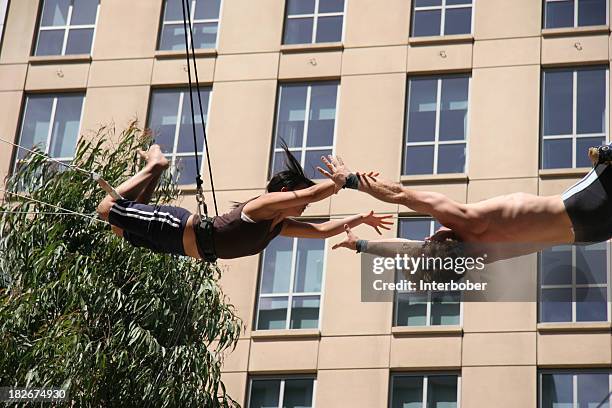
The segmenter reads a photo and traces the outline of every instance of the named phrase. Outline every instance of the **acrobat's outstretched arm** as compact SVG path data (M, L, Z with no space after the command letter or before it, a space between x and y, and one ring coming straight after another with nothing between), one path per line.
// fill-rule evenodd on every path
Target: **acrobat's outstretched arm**
M301 238L328 238L340 234L345 231L345 224L351 227L355 227L362 224L366 224L372 227L381 235L380 228L388 230L393 223L387 220L393 215L377 215L372 210L368 213L358 214L341 219L331 220L321 223L313 223L300 221L292 219L287 219L283 224L283 228L280 235Z
M423 242L398 238L375 240L362 240L354 234L349 226L345 224L344 228L346 233L346 237L343 241L334 245L331 249L345 248L365 253L386 257L393 257L398 254L411 253L411 250L416 246L421 246Z
M318 169L321 173L332 180L340 187L357 189L385 202L404 205L417 212L431 215L444 225L454 229L460 229L469 226L468 209L465 205L456 202L437 192L412 190L401 185L378 177L378 173L352 173L339 156L329 160L322 158L328 170Z

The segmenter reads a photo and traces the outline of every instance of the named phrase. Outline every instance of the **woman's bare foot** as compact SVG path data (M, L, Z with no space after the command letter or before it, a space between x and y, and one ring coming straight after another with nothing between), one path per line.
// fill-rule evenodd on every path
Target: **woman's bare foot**
M166 170L169 166L169 162L163 154L159 145L158 144L154 144L145 152L139 148L138 151L139 156L147 162L147 166L153 168L157 170Z

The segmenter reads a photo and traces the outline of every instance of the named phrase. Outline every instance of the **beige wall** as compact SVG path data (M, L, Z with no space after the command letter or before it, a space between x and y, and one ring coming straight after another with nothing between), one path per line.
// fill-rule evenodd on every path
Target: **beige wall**
M355 170L379 170L389 179L400 181L407 77L412 75L457 72L472 73L468 146L469 154L466 175L453 180L422 177L414 182L414 188L440 191L461 202L474 202L500 194L522 191L537 194L557 194L573 183L581 174L542 179L538 171L541 67L610 62L610 32L580 36L572 34L551 38L541 36L541 0L476 0L473 37L451 44L437 41L417 45L408 41L410 0L369 1L348 0L343 45L325 51L315 47L297 52L281 50L284 0L225 0L222 11L217 51L197 57L201 83L213 88L209 121L210 145L220 208L229 209L229 200L242 200L261 193L266 183L274 124L278 82L329 79L340 80L336 149ZM341 395L344 407L385 407L388 401L389 372L450 370L461 374L462 407L536 407L537 367L610 367L612 344L609 327L602 332L539 333L536 303L464 304L461 331L392 333L392 304L360 301L359 258L348 251L330 251L336 238L328 240L320 330L301 337L285 332L263 340L252 328L257 294L259 256L224 262L221 284L247 326L235 352L226 360L224 377L230 393L240 402L245 401L248 375L308 373L317 375L316 405L321 408L335 407ZM30 59L39 0L11 1L0 59L0 137L16 141L24 95L29 92L87 91L81 131L85 133L111 121L119 128L134 117L146 122L151 87L187 85L186 67L182 54L160 55L155 53L162 0L103 0L91 60L72 61L68 58ZM409 210L371 199L356 192L343 191L338 195L310 207L308 215L337 217L371 209L392 214ZM0 144L0 180L9 172L12 149ZM368 239L375 234L363 227L356 231ZM182 204L193 210L194 197L185 197Z

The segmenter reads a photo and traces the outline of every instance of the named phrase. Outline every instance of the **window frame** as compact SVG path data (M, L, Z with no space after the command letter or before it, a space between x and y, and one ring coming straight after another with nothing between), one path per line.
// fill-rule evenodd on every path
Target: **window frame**
M279 136L279 126L280 112L282 105L282 87L286 85L300 85L307 86L306 107L304 122L304 129L302 141L302 145L298 147L289 147L288 149L291 153L300 152L301 154L300 163L303 169L305 165L306 154L308 151L327 150L331 150L332 155L336 155L336 147L338 128L338 115L340 107L341 89L341 82L338 80L329 80L325 81L291 82L283 83L279 83L277 89L277 100L275 112L272 141L270 158L268 166L268 181L274 174L274 161L276 153L282 153L284 149L276 147ZM337 87L336 92L336 101L332 145L308 147L307 145L309 124L310 123L309 114L311 106L312 85L336 83ZM314 180L322 180L324 177L315 172L316 177L313 177Z
M195 19L196 4L199 0L190 0L190 22L191 20L190 29L187 33L187 37L190 45L191 45L191 38L195 23L196 24L217 23L217 30L215 38L215 46L211 49L218 49L219 43L219 36L221 24L224 0L220 0L219 9L219 15L217 19ZM157 37L156 51L166 51L185 52L184 47L179 50L164 49L160 49L163 31L165 25L176 25L180 24L181 29L183 29L184 20L173 20L165 21L164 19L168 0L163 0L162 4L158 36ZM196 50L210 49L208 48L201 48L195 47L195 41L194 46Z
M52 105L49 118L49 128L43 154L48 155L56 161L64 163L69 163L74 159L74 155L70 157L56 157L50 156L50 150L57 108L58 98L64 95L82 95L82 99L81 110L79 118L79 126L76 141L76 146L78 146L82 130L86 99L86 92L61 92L57 93L25 93L19 121L19 126L17 134L17 142L21 147L31 148L31 146L23 146L21 140L26 118L28 104L30 96L46 96L53 99ZM19 164L18 153L19 148L15 147L13 156L14 156L12 168L14 172Z
M457 325L431 325L431 316L432 302L431 304L432 291L427 291L426 321L425 325L418 325L413 326L409 325L402 325L398 324L398 320L399 294L410 293L409 291L403 290L398 291L394 291L392 322L392 327L411 328L434 327L463 327L464 305L463 297L461 294L461 299L459 302L459 321ZM400 227L402 220L413 220L430 221L429 231L431 236L435 231L436 221L433 217L427 216L400 216L398 219L398 224L397 235L400 239Z
M294 287L296 272L297 246L298 240L303 239L312 239L312 238L306 238L288 237L282 236L286 238L293 240L292 244L291 267L289 283L289 292L263 294L262 290L265 249L259 257L257 294L254 312L254 331L267 332L273 330L321 330L321 324L324 306L325 283L328 258L328 238L323 239L323 269L321 277L321 292L298 292L298 296L294 296ZM310 296L319 296L319 314L316 328L290 328L291 323L292 301L294 297L307 297ZM287 311L284 329L258 329L260 305L261 297L266 298L287 298ZM312 221L312 219L308 219L305 221ZM321 240L319 237L313 239ZM329 220L323 218L320 220Z
M342 16L342 27L341 38L337 42L343 43L345 38L346 26L346 18L347 4L349 0L344 0L344 7L342 12L329 12L319 13L319 8L320 0L315 0L314 13L299 14L289 15L288 4L289 0L285 0L284 3L285 7L283 27L281 42L282 45L291 46L314 44L323 44L336 43L334 42L316 42L316 38L318 26L318 19L321 17L335 17ZM289 19L303 19L305 18L313 18L313 23L311 37L311 42L307 43L294 43L289 44L285 43L285 35Z
M609 75L609 65L605 65L595 64L597 65L575 66L560 68L542 68L540 78L541 83L540 90L541 94L540 123L540 143L539 166L540 170L565 169L576 169L577 155L577 139L603 137L605 142L609 142L610 115L610 93L609 88L610 84ZM605 100L606 104L605 111L605 127L603 135L594 133L582 134L577 134L577 96L578 92L577 85L577 77L578 71L592 69L599 68L605 71L605 77L606 95ZM546 95L545 80L545 74L548 72L567 72L572 71L572 134L556 135L544 135ZM572 167L552 168L544 168L544 140L564 140L566 139L572 139ZM566 1L564 0L554 0L557 1Z
M472 78L472 72L467 73L426 75L418 75L408 76L405 101L401 164L401 176L410 176L425 177L437 175L452 174L457 173L438 173L438 167L439 145L465 145L465 156L464 171L457 174L467 174L469 161L469 147L471 116ZM410 117L410 99L412 95L411 89L412 79L427 79L437 79L436 102L436 118L434 140L422 142L408 142L408 133ZM463 78L468 78L467 113L465 139L460 141L459 140L443 141L439 141L440 127L442 88L442 79ZM412 146L434 146L433 173L409 174L405 172L405 162L408 148Z
M555 285L542 285L542 272L541 268L542 260L542 251L537 252L537 278L538 290L537 294L538 300L537 304L538 308L538 323L547 324L561 324L565 323L570 324L589 324L587 323L611 322L612 310L612 304L611 300L612 292L612 286L610 283L612 264L612 241L605 241L606 251L606 272L607 284L576 284L576 246L571 244L572 270L572 283L568 285L561 284ZM607 319L600 321L579 321L576 319L577 315L576 306L578 302L576 293L577 289L588 288L601 288L606 286L607 302L606 300ZM543 289L572 289L572 317L571 321L558 322L542 321L542 293Z
M449 35L474 35L474 10L477 0L472 0L471 4L446 5L446 0L441 0L441 6L424 6L416 7L416 1L413 0L411 13L412 13L410 21L410 38L414 38L429 37L427 36L414 36L414 30L417 11L425 11L440 10L441 14L439 34L433 37L441 37ZM446 17L446 9L457 9L466 8L471 7L470 28L470 32L461 34L445 34L444 32Z
M2 49L4 35L4 31L6 24L6 20L8 16L10 5L10 0L0 0L0 53Z
M45 0L40 1L40 10L38 16L38 21L32 56L39 57L49 57L60 56L81 55L79 54L66 54L66 50L69 34L71 30L86 29L93 29L92 39L89 53L84 55L93 55L99 17L101 4L101 0L96 0L98 1L95 20L93 24L85 24L71 25L73 7L74 7L74 0L70 0L70 4L68 8L65 25L51 26L42 26L42 18L45 4ZM64 30L62 45L62 49L60 54L41 55L37 55L41 30L42 31L59 31Z
M586 25L582 26L578 25L579 19L578 15L579 13L579 1L583 0L544 0L543 8L542 25L542 29L552 30L557 29L566 29L584 27L597 27L597 25ZM555 27L547 28L547 7L548 3L562 2L566 2L569 1L573 1L574 5L573 14L574 20L572 26L559 27ZM610 0L604 0L606 4L606 20L605 25L609 25L609 6Z
M563 374L572 375L572 408L579 408L578 401L578 393L577 376L583 374L599 374L608 373L609 388L608 392L612 394L612 370L604 368L600 369L596 368L587 368L585 369L544 369L538 370L538 408L542 408L543 388L543 380L542 382L543 375L552 374ZM612 400L610 398L610 394L608 394L608 405Z
M462 376L460 372L446 371L429 371L407 372L395 371L397 372L391 372L389 384L388 401L387 407L392 408L395 379L398 377L423 377L422 398L422 407L427 407L428 389L428 383L429 377L440 376L457 376L457 400L456 404L457 408L461 407L461 390Z
M278 408L282 408L284 400L285 380L313 380L312 404L312 408L316 408L316 399L317 379L316 375L311 375L307 374L303 375L297 374L292 374L290 375L249 375L247 383L247 400L245 406L246 408L250 408L253 385L253 381L264 380L276 380L280 381L279 394L279 400Z
M162 153L170 162L169 168L172 178L176 177L176 169L177 159L194 157L194 151L179 153L176 152L179 140L185 97L189 98L189 87L178 86L180 87L157 87L151 88L149 99L147 114L147 128L150 124L150 115L152 111L153 96L156 91L171 91L180 92L177 110L177 120L174 131L172 153ZM205 130L207 138L209 128L211 107L213 95L213 85L200 86L200 91L209 90L208 105L205 113L206 117ZM202 173L206 162L206 151L205 140L198 153L200 164L199 172ZM194 115L199 118L199 108L197 96L197 89L194 89ZM195 174L194 176L194 182L185 184L179 184L177 179L177 186L186 186L195 185ZM196 134L200 129L198 124L196 124ZM157 129L151 129L154 133Z

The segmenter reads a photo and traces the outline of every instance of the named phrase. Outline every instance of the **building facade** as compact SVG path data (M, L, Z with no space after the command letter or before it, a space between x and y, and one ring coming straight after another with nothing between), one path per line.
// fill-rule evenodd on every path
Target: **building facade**
M262 193L271 174L282 166L279 140L284 139L312 177L320 155L340 153L353 170L377 170L387 178L421 190L435 190L463 204L518 191L542 195L559 194L589 171L586 148L609 140L611 39L609 0L190 0L194 42L219 209ZM340 237L321 240L277 238L262 255L224 262L222 285L247 327L224 367L224 380L230 394L246 407L569 407L596 406L612 389L612 345L610 311L610 251L607 243L583 249L561 247L523 259L521 267L539 281L538 302L468 303L451 294L417 297L399 294L393 303L361 302L360 257L346 250L330 250ZM112 121L119 129L134 117L154 130L183 188L182 206L195 209L187 78L180 0L10 0L1 26L0 79L0 138L29 147L36 145L58 160L70 161L78 139ZM437 227L433 220L402 207L380 202L354 191L343 191L306 209L307 217L324 220L371 210L396 215L394 228L384 235L422 239ZM8 144L0 142L0 178L7 176L22 156ZM568 259L571 267L552 274L559 259ZM364 239L377 237L365 226L355 230Z

